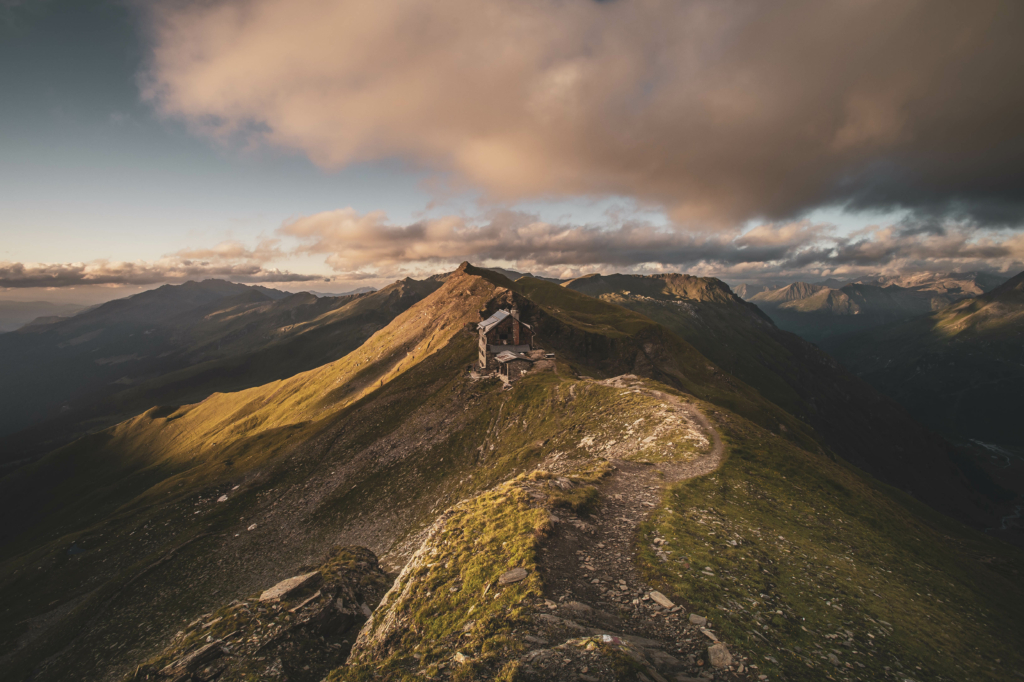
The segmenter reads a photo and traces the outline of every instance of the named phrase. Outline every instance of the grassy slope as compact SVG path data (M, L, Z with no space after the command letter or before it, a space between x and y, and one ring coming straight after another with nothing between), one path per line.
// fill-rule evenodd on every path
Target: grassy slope
M844 464L807 452L734 414L697 400L726 438L729 456L717 473L670 488L637 539L638 560L655 587L692 612L709 616L716 633L757 663L760 671L792 680L861 679L1001 680L1024 664L1017 642L1024 636L1023 552L964 528ZM546 514L522 492L524 476L456 505L437 526L366 633L354 667L336 670L331 680L402 680L437 674L442 663L454 669L452 679L513 679L531 612L530 599L540 594L533 567L538 543L544 541ZM576 445L577 434L590 431L594 414L614 425L623 410L615 404L618 394L563 376L524 380L509 406L530 414L530 404L543 394L566 402L561 410L540 409L541 422L526 419L532 436L552 433L555 442L544 442L543 453L566 452L584 480L595 482L592 472L602 462ZM494 591L497 577L514 566L527 567L531 579L507 591ZM653 537L667 538L670 561L656 559ZM374 644L374 631L394 621L394 634ZM452 664L456 650L471 659L470 664ZM825 656L838 650L838 670ZM572 390L585 402L565 401ZM672 392L669 387L651 382L651 387Z
M910 679L1003 680L1024 665L1019 643L1024 640L1023 552L965 528L852 469L808 453L734 416L718 412L716 420L729 442L729 458L716 474L676 486L666 494L663 506L644 530L638 542L641 559L655 583L666 593L713 619L716 631L760 658L761 670L796 680L854 677L862 679ZM667 538L673 555L669 562L658 561L648 542L656 535ZM826 658L829 653L837 655L843 667L837 670Z
M1024 405L1020 388L1024 379L1024 277L1022 273L993 291L949 306L933 314L845 338L829 345L828 349L853 371L907 407L915 416L934 428L957 436L1024 446L1024 435L1017 424Z
M809 426L765 398L754 388L723 371L693 346L650 318L611 302L591 297L555 284L531 278L524 278L508 285L541 308L535 318L538 335L544 345L556 349L560 357L582 374L609 376L628 372L652 378L741 414L752 421L812 449L819 448L818 437Z
M550 285L527 280L515 284L477 270L450 278L440 294L418 304L343 360L292 379L236 394L213 396L197 406L157 410L49 456L3 493L5 501L24 491L23 503L50 493L50 515L17 545L8 545L0 574L4 650L27 628L26 618L55 612L65 617L4 664L15 680L48 658L41 679L90 678L129 666L159 650L176 628L211 607L268 585L322 556L324 547L339 542L364 544L401 562L415 546L415 532L429 525L444 508L527 469L571 440L581 420L608 421L608 399L597 392L569 407L565 396L577 373L599 375L637 369L775 428L783 417L793 424L784 442L817 450L812 434L749 388L721 372L687 344L633 312ZM545 343L564 359L559 373L534 377L503 393L496 383L472 383L461 370L475 355L474 336L460 331L482 305L494 306L501 286L509 286L537 301L520 300ZM803 453L815 467L830 466L821 456ZM774 506L764 511L768 520L781 511ZM453 544L455 555L469 556Z
M904 411L838 365L836 361L803 339L777 328L754 306L737 298L718 280L678 275L641 276L615 275L582 278L563 285L630 309L656 321L693 345L706 357L815 429L829 448L847 460L905 491L909 490L938 509L978 525L992 526L1000 514L992 502L970 486L954 462L952 449L943 440L921 428Z
M216 395L197 405L157 409L62 449L0 482L9 531L31 524L31 532L8 540L2 571L4 649L29 626L25 619L48 613L54 606L84 599L64 622L18 655L26 666L60 649L88 622L90 635L79 645L93 648L118 635L122 624L147 615L136 610L151 604L161 618L147 618L150 627L170 628L176 617L209 602L214 591L254 589L287 566L323 550L317 543L327 534L348 531L357 537L362 512L393 518L397 485L416 489L390 537L380 540L384 550L401 533L421 522L457 479L419 480L419 466L405 471L396 463L381 463L372 450L423 413L432 426L455 425L435 430L442 438L452 429L486 427L488 400L499 393L494 386L481 393L468 385L459 371L474 354L473 338L459 334L463 324L493 292L493 286L477 278L463 278L463 287L409 313L343 360L293 378L235 394ZM417 445L429 471L444 457L438 443L429 438ZM120 646L143 645L154 637L143 628ZM250 519L265 519L267 530L243 536ZM453 392L457 403L474 401L470 414L452 414ZM317 523L308 537L295 534L295 522ZM444 323L423 326L416 319L433 313ZM227 505L213 502L221 493L231 493ZM209 556L219 556L217 566L205 565ZM496 463L494 476L508 473ZM112 603L119 603L116 628ZM365 395L377 386L372 400Z
M23 425L45 420L42 424L5 437L0 443L5 459L20 459L51 450L90 430L96 430L135 416L152 405L196 402L216 391L234 391L263 384L326 364L351 352L400 313L436 289L438 282L399 281L377 292L353 297L319 299L305 293L272 300L256 290L243 290L243 294L203 303L156 321L116 310L81 320L77 318L35 333L5 336L0 341L7 357L20 358L18 363L0 368L0 373L22 399L16 410L7 410L8 421ZM98 336L80 344L68 341L99 332ZM102 357L123 358L117 362L96 363Z

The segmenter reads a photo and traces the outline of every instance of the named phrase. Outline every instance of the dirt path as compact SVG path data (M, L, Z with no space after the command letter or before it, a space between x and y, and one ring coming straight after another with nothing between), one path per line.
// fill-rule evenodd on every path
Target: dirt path
M725 680L758 679L747 670L739 672L743 657L732 651L733 665L714 668L709 664L707 649L716 642L692 623L683 605L660 606L650 595L651 589L634 562L635 543L639 541L638 529L661 499L664 489L676 483L714 471L722 461L724 446L720 435L697 408L674 395L640 387L641 391L687 414L698 425L712 445L708 451L687 462L661 462L654 464L613 459L616 471L601 484L601 504L589 515L577 516L565 514L541 552L539 564L545 586L545 598L537 618L538 630L526 640L534 648L525 659L534 679L595 681L616 679L687 680L697 677ZM565 641L596 635L609 635L644 672L625 677L584 646L555 647Z

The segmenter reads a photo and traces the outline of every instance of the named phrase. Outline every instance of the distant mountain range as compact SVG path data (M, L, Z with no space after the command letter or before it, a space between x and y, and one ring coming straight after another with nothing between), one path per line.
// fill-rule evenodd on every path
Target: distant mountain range
M13 331L37 320L41 322L51 322L61 317L67 317L84 310L86 306L75 304L59 304L42 301L29 302L0 300L0 333Z
M544 281L556 283L564 282L566 280L540 276L529 273L522 273L502 268L490 268L491 271L498 273L512 281L515 281L523 277L527 277Z
M361 287L348 291L340 293L336 293L312 291L307 292L320 297L337 297L348 296L366 293L371 293L378 290L374 287L370 287Z
M126 298L111 301L70 318L29 326L0 337L0 463L36 455L88 431L120 421L159 403L199 401L214 392L232 391L287 377L344 356L404 310L440 286L438 278L426 281L402 280L376 292L321 298L309 293L290 294L273 289L212 280L165 286Z
M780 328L796 333L817 344L827 338L851 333L938 310L956 301L990 291L1003 282L1006 278L982 273L952 273L940 275L927 273L907 276L873 276L847 282L832 279L817 284L798 282L776 288L764 288L758 291L743 285L737 288L743 297L764 310Z
M1024 447L1024 430L1021 426L1021 417L1024 413L1024 272L990 291L950 305L930 314L878 327L831 341L825 347L850 369L907 407L920 421L941 432L961 437Z

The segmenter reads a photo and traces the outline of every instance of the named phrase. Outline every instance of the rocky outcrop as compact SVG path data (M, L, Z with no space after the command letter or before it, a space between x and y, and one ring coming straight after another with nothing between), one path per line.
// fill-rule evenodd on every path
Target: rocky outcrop
M321 679L330 671L344 664L358 631L388 588L389 582L372 552L362 547L348 547L333 550L328 560L317 569L289 578L246 600L233 602L215 612L204 614L175 636L174 640L156 659L141 667L130 677L134 680L172 680L176 682L192 682L279 679L294 682L313 682Z
M413 577L430 563L432 556L436 554L435 543L446 526L446 522L452 514L448 510L428 530L420 547L405 566L380 603L380 609L371 616L359 633L352 651L352 661L357 662L368 662L386 657L390 641L401 631L408 626L409 612L402 606L411 602L415 594L416 582Z

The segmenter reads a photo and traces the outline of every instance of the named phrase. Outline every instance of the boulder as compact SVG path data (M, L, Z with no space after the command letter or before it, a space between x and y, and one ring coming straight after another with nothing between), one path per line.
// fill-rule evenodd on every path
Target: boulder
M498 580L498 584L503 586L504 585L512 584L524 580L528 574L525 568L518 567L507 572L501 575Z
M306 588L312 588L317 586L321 583L323 578L319 571L314 571L309 573L296 576L282 581L262 593L260 597L260 602L275 601L282 599L299 590Z
M707 618L696 614L689 614L689 622L697 627L701 627L705 626L707 622Z
M707 651L709 663L716 668L724 668L732 665L732 657L728 649L724 643L720 642L708 647Z

